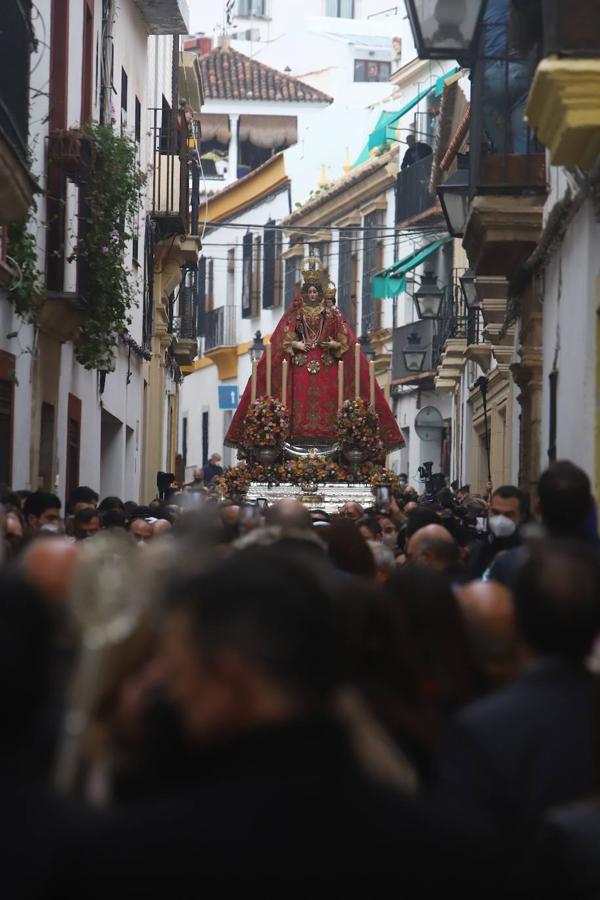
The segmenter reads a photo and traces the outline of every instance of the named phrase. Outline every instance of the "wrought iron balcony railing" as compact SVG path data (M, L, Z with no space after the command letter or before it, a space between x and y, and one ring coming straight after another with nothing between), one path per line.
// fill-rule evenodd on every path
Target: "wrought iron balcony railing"
M506 193L511 194L544 192L546 188L545 151L524 121L527 97L538 60L538 52L520 53L510 45L508 22L486 22L483 28L477 58L472 70L471 120L470 127L470 171L471 193Z
M235 308L222 306L206 312L204 318L204 352L222 348L235 346L236 342L235 327Z
M197 234L200 190L200 178L197 151L193 148L188 147L188 126L183 109L175 114L166 104L161 108L154 108L150 110L153 147L151 212L159 219L176 219L180 233Z
M395 194L396 224L409 224L409 220L422 216L429 211L434 212L437 204L437 197L429 192L432 162L433 157L430 155L419 160L398 173L396 181Z

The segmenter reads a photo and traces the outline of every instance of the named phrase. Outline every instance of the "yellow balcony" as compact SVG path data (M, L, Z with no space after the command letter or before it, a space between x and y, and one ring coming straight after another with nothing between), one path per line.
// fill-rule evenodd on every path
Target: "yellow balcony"
M591 167L600 153L600 106L598 99L600 92L600 58L546 58L539 65L530 91L527 114L530 126L537 129L538 136L550 152L552 165Z

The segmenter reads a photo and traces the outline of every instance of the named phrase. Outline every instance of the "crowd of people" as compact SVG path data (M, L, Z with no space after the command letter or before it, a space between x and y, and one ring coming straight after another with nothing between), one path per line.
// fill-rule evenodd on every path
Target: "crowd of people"
M71 492L64 515L59 497L47 492L0 491L0 779L2 803L2 880L6 898L168 897L177 900L256 888L265 896L438 897L451 886L463 897L596 898L600 895L600 689L600 551L595 503L587 474L568 461L558 461L540 476L534 504L515 485L492 487L484 498L459 485L421 496L407 484L367 509L348 501L334 515L290 499L271 505L224 501L207 485L219 472L197 472L190 486L171 485L145 507L80 486Z

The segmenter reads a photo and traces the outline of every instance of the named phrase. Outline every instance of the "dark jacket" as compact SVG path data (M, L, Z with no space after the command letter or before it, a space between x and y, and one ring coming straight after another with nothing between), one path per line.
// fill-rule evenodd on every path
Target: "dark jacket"
M521 545L521 538L518 531L509 538L498 538L489 532L483 541L479 540L471 544L468 565L468 575L470 580L481 578L500 553L505 553Z
M413 146L408 148L405 153L402 162L401 167L402 171L422 159L432 154L432 150L431 146L423 142L416 142Z
M600 895L600 804L598 798L589 802L556 809L548 814L535 844L534 850L528 858L523 880L530 900L593 900L597 900Z
M344 735L334 724L323 718L266 727L198 756L197 777L183 789L147 804L130 807L107 817L103 828L77 835L53 895L62 899L103 897L184 900L201 897L250 896L249 890L263 897L395 897L419 885L419 898L438 896L456 869L472 879L487 851L480 835L472 838L470 828L422 806L395 791L371 782L357 765ZM475 896L465 884L464 896Z
M204 484L207 485L211 484L214 479L222 475L224 471L222 467L209 462L203 467L204 479Z
M569 803L593 792L596 783L595 706L598 689L595 679L576 663L549 658L541 660L509 686L467 707L455 716L443 741L439 765L440 779L446 792L477 809L490 818L504 835L516 844L526 842L546 810L553 805Z

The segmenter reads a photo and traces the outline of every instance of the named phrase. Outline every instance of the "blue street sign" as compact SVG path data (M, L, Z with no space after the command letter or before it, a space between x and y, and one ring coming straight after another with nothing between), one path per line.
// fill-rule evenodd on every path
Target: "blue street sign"
M236 409L239 403L239 390L238 385L218 385L219 407L222 410L232 410Z

